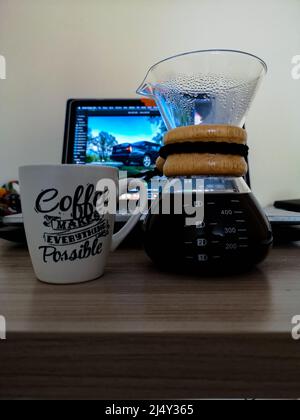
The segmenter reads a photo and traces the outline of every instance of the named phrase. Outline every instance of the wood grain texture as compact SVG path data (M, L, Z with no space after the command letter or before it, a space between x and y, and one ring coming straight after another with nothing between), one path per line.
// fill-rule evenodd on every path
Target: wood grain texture
M233 397L285 397L294 398L300 396L300 343L291 339L291 318L300 312L300 263L298 246L274 249L267 261L254 271L240 277L217 279L187 277L159 272L149 261L141 249L122 249L111 255L105 276L95 282L72 286L53 286L39 283L34 277L27 250L1 242L0 247L0 314L6 317L8 330L6 341L0 341L0 398L104 398L113 399Z
M164 145L180 142L193 141L205 141L230 142L234 142L240 144L247 144L247 131L241 128L236 126L224 125L218 125L214 124L212 125L200 125L186 126L178 127L174 129L167 132L164 137Z

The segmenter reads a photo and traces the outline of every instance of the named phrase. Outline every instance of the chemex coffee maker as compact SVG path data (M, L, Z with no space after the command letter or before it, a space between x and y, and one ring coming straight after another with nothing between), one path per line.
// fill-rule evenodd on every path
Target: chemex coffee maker
M244 179L248 170L247 161L248 152L247 134L244 128L246 116L263 77L267 71L267 65L260 59L248 53L226 50L208 50L179 55L165 60L152 67L137 92L155 100L169 131L165 136L156 167L171 183L176 179L183 187L167 193L170 204L170 212L163 211L166 193L162 189L145 222L145 235L144 239L146 252L154 262L163 269L179 271L192 271L201 274L219 274L238 273L248 270L265 259L272 245L273 239L270 225L263 211L253 195ZM192 224L187 222L187 215L183 203L181 212L175 206L176 197L184 190L192 197L194 208L203 208L202 216Z

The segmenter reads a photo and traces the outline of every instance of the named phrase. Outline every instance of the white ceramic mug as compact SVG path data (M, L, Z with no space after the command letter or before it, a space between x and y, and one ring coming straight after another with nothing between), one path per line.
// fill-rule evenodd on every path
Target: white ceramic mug
M103 275L110 250L114 251L137 223L141 216L141 211L134 213L124 227L114 235L115 214L107 213L100 214L98 203L103 203L103 196L107 202L112 198L108 187L105 192L98 189L99 184L105 184L107 179L109 185L115 186L115 194L121 195L127 192L129 179L119 183L118 169L108 167L72 165L42 165L40 166L25 166L20 168L19 173L22 208L26 234L29 250L36 276L41 281L54 284L69 284L85 282L99 278ZM141 206L143 210L147 205L145 195ZM136 185L143 187L142 181L135 180Z

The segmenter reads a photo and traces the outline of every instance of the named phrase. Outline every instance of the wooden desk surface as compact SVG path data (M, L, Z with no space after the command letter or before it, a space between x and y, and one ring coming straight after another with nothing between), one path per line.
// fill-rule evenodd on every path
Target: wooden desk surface
M0 246L0 314L7 318L7 341L0 341L0 398L97 398L119 399L230 397L300 397L300 343L291 338L291 318L300 313L300 246L275 248L266 262L252 272L243 276L220 279L208 279L161 273L151 263L141 249L122 249L111 255L105 276L95 282L72 286L54 286L42 284L35 279L27 250L1 241Z

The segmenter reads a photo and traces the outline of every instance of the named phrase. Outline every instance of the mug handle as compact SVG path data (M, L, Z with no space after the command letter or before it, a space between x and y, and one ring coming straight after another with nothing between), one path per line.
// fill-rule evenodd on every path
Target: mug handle
M143 212L145 211L148 205L148 198L147 191L145 187L145 184L141 179L130 178L124 179L119 181L119 197L122 195L127 193L129 185L134 183L134 188L139 187L141 192L140 199L141 203L139 212L134 212L123 228L121 230L114 234L112 238L111 250L113 253L136 225L139 221Z

